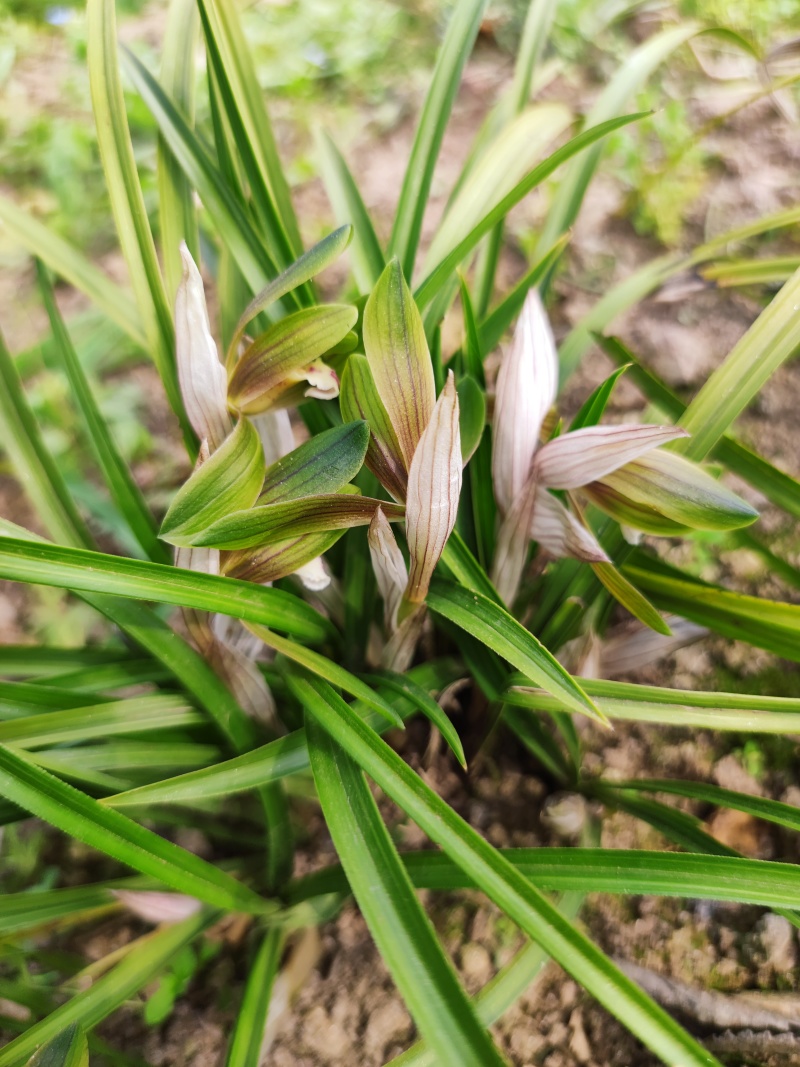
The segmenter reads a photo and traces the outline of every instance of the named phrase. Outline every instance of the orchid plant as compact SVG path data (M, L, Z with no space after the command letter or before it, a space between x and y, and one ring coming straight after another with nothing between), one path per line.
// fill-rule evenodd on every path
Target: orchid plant
M727 807L797 830L800 818L794 805L678 778L620 780L583 758L594 731L625 720L673 728L800 734L800 702L756 693L686 692L605 678L712 632L799 661L800 608L703 581L660 558L651 534L691 544L695 531L713 531L725 548L745 543L788 581L800 582L795 565L743 528L757 521L756 510L726 485L729 474L793 517L800 515L800 483L735 438L735 422L767 379L800 345L800 277L775 260L785 285L687 406L609 332L614 316L679 272L709 261L723 274L738 242L797 223L800 209L787 209L692 251L660 259L608 291L557 348L544 306L556 307L552 280L569 260L568 232L601 159L604 137L638 118L622 104L670 52L713 26L668 26L636 48L569 140L570 108L531 96L555 2L531 3L512 85L480 131L425 258L418 256L433 175L457 85L484 16L485 0L456 3L414 140L388 242L381 242L342 154L322 136L322 170L339 226L307 250L239 17L228 0L173 0L160 81L132 53L122 53L126 73L159 127L159 258L130 141L117 56L114 0L89 0L89 72L104 168L133 296L18 207L0 218L34 254L52 335L48 348L64 374L88 448L86 492L76 498L49 450L26 397L25 366L0 346L0 415L5 453L38 515L36 531L0 519L0 579L67 589L107 621L100 644L77 648L27 645L0 649L7 680L0 688L0 823L34 816L114 863L112 881L47 885L8 894L0 908L0 1014L19 1004L0 1066L118 1062L93 1029L119 1010L139 1010L155 1026L187 984L185 961L237 954L236 1019L228 1038L226 1067L262 1067L282 1013L318 958L314 928L353 896L421 1035L396 1063L496 1067L508 1062L487 1029L553 958L666 1065L720 1067L719 1061L595 944L576 920L586 891L734 901L794 916L800 896L797 866L730 855L689 815L650 793ZM84 292L105 316L103 331L118 331L158 368L192 471L163 508L136 483L97 405L82 356L82 335L59 315L48 268ZM479 753L501 743L550 792L541 822L570 837L570 848L498 849L441 797L392 732L421 715L469 776L483 774ZM415 889L460 891L481 891L526 938L522 948L478 998L469 997ZM495 292L506 214L552 175L557 183L530 265L508 292ZM78 974L73 954L61 985L63 953L36 954L43 938L58 949L75 924L133 916L152 928ZM566 429L554 411L561 386L596 341L619 367L586 401ZM295 877L293 858L309 802L318 805L339 862ZM604 814L618 810L659 830L673 849L599 848ZM658 424L612 424L606 412L623 369L659 411ZM388 812L400 809L438 849L399 850ZM193 39L202 31L210 111L197 113ZM336 261L342 302L321 302L318 277ZM172 839L180 826L201 830L209 850L201 856ZM203 277L213 286L220 313L212 329ZM442 324L462 321L460 343ZM379 809L374 787L394 803Z

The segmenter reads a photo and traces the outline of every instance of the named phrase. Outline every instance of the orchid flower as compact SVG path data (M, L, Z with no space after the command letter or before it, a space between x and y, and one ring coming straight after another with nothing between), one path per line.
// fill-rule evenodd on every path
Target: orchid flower
M367 420L370 433L365 462L394 500L405 503L406 534L411 562L408 570L387 519L388 502L376 511L368 532L371 557L385 607L385 624L390 640L383 662L401 670L409 662L424 620L424 601L436 566L455 524L462 481L462 462L458 396L451 371L437 400L432 364L422 321L397 259L387 264L364 309L363 336L366 356L350 355L342 378L341 405L344 418Z
M608 562L608 557L582 520L549 491L583 489L596 504L630 526L655 532L673 532L700 523L703 528L729 528L754 520L756 512L690 462L672 453L652 453L659 446L689 435L682 427L651 425L586 426L539 444L543 421L557 394L558 359L552 332L538 292L532 289L524 304L511 346L502 362L496 388L492 466L494 493L502 517L492 574L499 595L509 604L516 594L531 539L554 557L567 556L593 563ZM649 513L652 517L650 525L642 525ZM685 522L690 513L695 522ZM668 515L673 525L666 529ZM657 519L664 512L659 529Z
M355 309L327 307L304 317L298 330L297 316L290 316L245 349L242 361L232 364L231 380L240 384L233 404L229 379L212 336L201 275L184 242L181 247L183 277L176 296L176 359L180 386L189 421L202 442L193 475L175 497L162 526L162 535L176 545L176 565L212 574L228 573L247 564L251 580L266 582L294 571L309 588L322 589L330 581L318 554L329 542L312 533L272 547L268 564L251 554L221 553L214 544L197 544L213 523L251 510L263 492L268 463L274 465L295 447L287 412L281 407L289 398L313 395L326 398L338 395L338 382L332 370L315 358L340 342L355 320ZM186 610L183 616L195 644L250 714L270 722L274 721L274 700L255 662L264 647L238 620ZM242 338L249 318L268 304L262 293L241 318L237 332ZM282 292L273 282L272 295ZM232 411L240 416L234 425Z

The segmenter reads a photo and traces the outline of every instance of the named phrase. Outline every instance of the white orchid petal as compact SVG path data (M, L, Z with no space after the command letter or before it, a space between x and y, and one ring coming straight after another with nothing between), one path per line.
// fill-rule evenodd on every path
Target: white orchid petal
M380 594L384 604L385 625L388 633L393 634L396 628L398 608L408 580L407 568L391 527L381 508L377 508L368 530L368 542L372 564Z
M322 555L318 556L308 562L300 567L294 572L300 579L305 588L311 591L322 591L330 585L331 579L329 574L325 567Z
M250 421L256 429L262 444L266 466L269 467L295 448L295 442L288 411L284 409L272 409L255 416L250 417Z
M317 361L308 365L303 376L308 385L304 395L309 398L317 398L323 400L335 399L339 394L339 380L334 370L322 361Z
M594 537L558 499L539 485L536 491L530 532L530 536L551 555L557 558L569 557L588 562L609 562L608 557Z
M155 891L112 890L112 894L123 904L138 917L152 923L176 923L196 914L202 906L201 902L195 898L183 894Z
M622 426L593 426L567 433L545 444L536 455L533 464L536 479L539 484L556 489L575 489L599 479L650 450L678 438L689 436L681 427L649 425Z
M411 603L418 603L424 600L436 565L455 524L462 481L461 453L458 398L452 370L435 405L429 422L419 441L410 466L406 507L406 529L411 565L406 596Z
M529 474L532 460L537 449L543 420L555 399L558 383L558 359L552 332L538 292L534 287L528 294L518 321L511 346L504 358L498 375L494 410L492 472L496 499L502 512L507 513L521 492Z
M188 419L200 439L207 439L211 452L215 451L230 433L232 424L227 405L227 378L211 333L202 279L186 244L182 242L180 251L183 264L183 277L176 294L175 313L176 359L180 388Z

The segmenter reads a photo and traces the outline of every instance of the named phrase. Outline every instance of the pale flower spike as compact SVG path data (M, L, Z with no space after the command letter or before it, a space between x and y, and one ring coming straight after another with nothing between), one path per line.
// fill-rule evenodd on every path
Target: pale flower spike
M176 295L175 315L176 361L181 393L188 418L200 441L207 440L211 453L220 446L233 428L227 405L227 377L211 333L202 279L186 244L182 241L180 249L183 266L183 276Z
M426 428L419 441L410 466L406 507L406 531L411 563L406 598L412 604L424 602L433 573L456 521L462 478L458 398L453 374L451 370Z
M386 629L389 634L393 634L397 626L398 609L408 581L408 574L405 562L391 527L381 508L377 508L368 530L368 542L373 569L375 574L379 592L384 603L384 616Z
M540 447L540 435L545 415L555 399L558 381L558 359L553 336L539 294L533 289L526 298L511 346L502 363L497 380L492 468L495 495L502 518L491 575L501 599L510 604L517 592L531 539L553 557L569 557L592 563L608 562L608 557L589 529L548 490L574 490L595 482L667 442L687 435L683 428L667 426L590 426L563 434Z
M537 289L530 290L523 306L510 349L503 360L497 379L495 405L492 471L495 494L501 513L508 513L528 478L532 460L538 446L542 423L555 398L558 384L558 362L554 338Z

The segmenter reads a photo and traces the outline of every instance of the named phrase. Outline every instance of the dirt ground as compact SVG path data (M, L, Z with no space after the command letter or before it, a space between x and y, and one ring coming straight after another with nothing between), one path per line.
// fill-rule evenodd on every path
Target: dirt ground
M755 908L643 897L618 898L591 894L580 919L602 948L619 960L684 984L735 995L747 991L769 996L769 1010L789 1012L786 1032L746 1026L737 1030L682 1014L681 1018L725 1063L789 1067L800 1062L800 960L797 933L786 919ZM414 1028L355 908L347 905L338 918L322 927L317 959L291 1008L278 1023L266 1062L273 1067L377 1067L410 1046ZM767 99L737 116L713 136L714 174L690 213L688 237L695 240L797 202L800 141L792 124ZM527 846L570 843L540 817L554 786L527 755L502 733L466 779L445 752L430 752L427 726L417 723L400 742L405 757L496 846ZM493 1029L510 1062L519 1067L647 1067L657 1062L570 978L552 964ZM793 741L783 741L782 758L756 776L739 739L699 732L622 724L610 735L585 722L586 770L623 778L648 773L681 774L798 804L797 757ZM690 395L718 365L759 312L758 299L742 293L699 288L671 303L654 296L616 324L616 330L647 363L675 388ZM243 981L247 945L223 953L196 979L166 1024L147 1031L132 1012L100 1029L104 1037L156 1067L214 1067L221 1064L238 997L221 995ZM637 234L626 214L624 192L615 175L607 173L595 183L573 233L571 263L558 279L553 325L561 338L597 298L587 278L601 277L604 288L659 252L658 244ZM516 930L474 892L426 896L434 922L470 993L481 989L523 944ZM763 686L767 678L796 694L800 681L797 668L744 645L708 637L626 678L686 688L723 688L720 678ZM776 373L739 426L741 437L790 474L800 477L797 443L800 365L793 363ZM437 173L435 189L439 211L487 105L508 79L508 63L486 48L469 65ZM377 219L390 220L413 129L407 120L373 144L368 123L345 149L356 160L364 198ZM751 856L798 862L798 844L789 834L745 816L679 801L701 818L713 836ZM712 545L705 576L746 591L798 602L798 592L787 587L750 552L737 551L714 557ZM791 562L800 565L798 532L751 487L729 483L764 513L759 529ZM669 847L657 833L623 814L603 820L602 844L612 847ZM6 641L24 640L30 606L18 590L8 586L0 599L0 626ZM308 807L301 871L333 861L332 849L315 809ZM568 415L611 367L595 350L572 381L562 408ZM310 181L296 193L300 217L317 219L328 212L322 188ZM643 410L643 402L633 385L622 379L613 413L621 419ZM2 482L2 513L27 523L30 514L10 482ZM394 812L395 831L405 847L423 847L420 831ZM27 317L12 327L14 343L29 340L41 323ZM15 285L7 279L0 291L0 315L13 308ZM507 279L519 273L524 261L510 252L502 267ZM539 208L535 197L517 215L520 226L533 221ZM681 560L681 545L661 542L666 559ZM696 104L698 120L713 103Z

